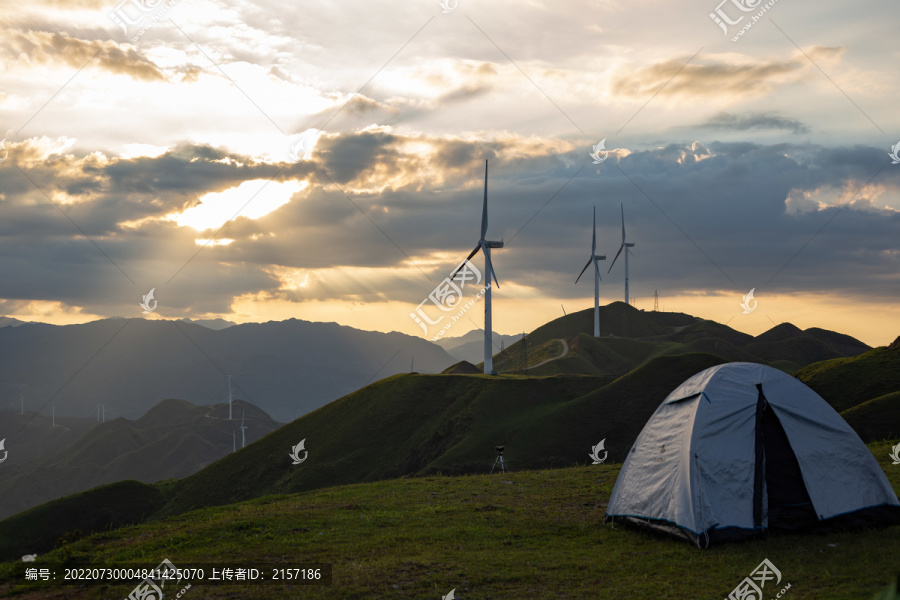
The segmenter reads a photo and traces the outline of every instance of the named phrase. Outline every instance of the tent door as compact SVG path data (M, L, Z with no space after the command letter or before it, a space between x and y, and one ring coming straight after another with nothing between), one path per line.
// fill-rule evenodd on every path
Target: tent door
M768 509L768 527L775 529L797 529L814 523L818 520L803 480L798 462L780 422L763 394L761 385L757 385L759 392L756 420L756 455L757 459L754 500L754 524L761 528L763 510L761 485L764 478Z

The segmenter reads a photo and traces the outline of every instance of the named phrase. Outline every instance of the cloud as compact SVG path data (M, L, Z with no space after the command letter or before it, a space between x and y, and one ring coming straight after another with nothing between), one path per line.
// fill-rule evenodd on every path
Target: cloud
M750 287L773 276L801 247L802 251L773 284L783 291L820 290L839 285L850 291L894 272L885 251L894 247L900 212L882 208L900 187L900 173L886 170L856 197L854 192L888 159L882 149L860 146L833 149L809 144L679 143L615 154L606 164L576 172L588 160L582 146L515 136L487 141L372 131L324 135L310 160L299 163L259 163L241 155L203 145L182 145L160 155L121 159L67 149L52 154L18 143L10 157L47 156L17 163L50 197L60 199L66 218L19 174L0 179L3 216L0 226L0 278L18 301L58 301L91 314L129 314L137 291L118 271L120 267L139 287L161 287L170 316L228 313L235 298L276 299L298 303L342 301L418 303L467 253L478 237L485 157L490 159L490 237L508 241L493 257L507 299L522 294L582 297L571 282L590 243L589 219L594 205L598 210L598 251L613 256L619 236L619 202L624 204L629 235L636 243L631 285L637 296L648 284L671 295L732 286ZM226 189L239 190L262 179L310 182L307 189L263 214L226 223L219 237L234 242L200 248L195 240L210 237L164 219ZM617 265L603 285L618 286L622 276ZM847 269L838 285L833 277L835 263ZM844 251L853 240L853 265ZM38 243L40 254L28 249Z
M711 60L703 65L701 57L685 67L686 57L682 60L673 59L660 62L642 68L622 70L614 76L611 82L612 94L633 98L649 98L658 92L660 96L670 97L676 96L718 98L729 96L743 97L764 95L781 85L800 79L802 70L810 64L802 54L787 60L772 60L755 62L733 63Z
M92 64L112 73L129 76L134 79L145 81L161 81L166 79L156 64L132 48L124 48L112 41L86 40L73 37L66 33L28 30L11 34L4 43L6 53L25 61L43 64L52 64L57 63L80 69L93 58Z
M810 132L809 127L801 121L771 113L755 112L744 114L735 114L724 112L720 112L708 120L693 127L715 130L746 131L751 130L780 130L789 131L795 134L805 134Z

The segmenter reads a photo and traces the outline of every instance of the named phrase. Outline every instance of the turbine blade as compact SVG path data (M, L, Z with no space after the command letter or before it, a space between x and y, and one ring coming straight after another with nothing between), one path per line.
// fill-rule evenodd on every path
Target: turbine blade
M596 254L596 207L594 207L593 214L593 225L592 246L592 256Z
M580 273L575 282L577 284L583 274L591 263L591 262L595 262L592 256L588 261Z
M602 279L600 275L599 266L597 262L595 260L595 274L598 280L602 281Z
M486 260L487 266L490 272L490 274L493 278L495 283L497 284L497 288L499 289L499 283L497 280L492 264L489 253L485 251L484 254ZM490 279L488 277L488 283L490 283Z
M625 244L621 245L613 261L612 262L609 270L608 273L612 271L611 270L622 251L625 247L624 245Z
M471 259L481 248L481 244L479 244L470 253L465 260L467 261ZM461 264L451 275L450 279L453 279L458 272L465 265Z
M624 221L624 211L623 204L620 204L621 211L622 229L622 241L624 245L626 238L626 237Z
M487 187L488 175L488 161L486 158L485 165L485 177L484 190L483 211L481 227L481 239L484 240L485 238L488 225L488 214L487 203L488 191Z

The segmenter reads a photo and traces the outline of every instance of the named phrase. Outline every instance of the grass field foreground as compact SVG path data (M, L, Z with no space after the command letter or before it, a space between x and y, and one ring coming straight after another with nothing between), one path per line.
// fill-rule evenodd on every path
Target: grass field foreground
M134 562L158 563L166 557L181 568L195 563L308 562L333 563L334 581L332 586L193 586L183 598L360 599L364 598L439 599L453 588L457 599L586 598L724 598L766 557L781 571L783 579L777 590L771 582L764 591L772 597L787 583L791 584L783 599L869 599L892 581L900 567L900 538L897 527L857 532L780 535L701 551L683 542L639 533L621 526L604 525L605 507L621 465L606 465L453 477L406 478L317 490L293 495L267 497L234 505L203 509L159 522L123 528L70 543L36 561L85 560L95 564ZM15 595L25 600L53 598L124 599L133 585L23 590ZM900 488L900 466L889 461L890 442L869 445L896 489ZM0 593L14 593L7 582Z

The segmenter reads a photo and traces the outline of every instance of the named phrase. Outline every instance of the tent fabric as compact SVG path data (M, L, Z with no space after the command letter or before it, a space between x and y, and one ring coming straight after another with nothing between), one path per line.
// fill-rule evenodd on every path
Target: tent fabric
M725 363L700 372L681 384L661 403L636 440L620 471L607 510L607 521L618 520L678 535L702 546L714 541L743 538L772 528L790 529L817 522L855 515L869 523L900 522L900 502L879 465L860 438L831 406L802 382L777 369L754 363Z

